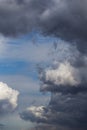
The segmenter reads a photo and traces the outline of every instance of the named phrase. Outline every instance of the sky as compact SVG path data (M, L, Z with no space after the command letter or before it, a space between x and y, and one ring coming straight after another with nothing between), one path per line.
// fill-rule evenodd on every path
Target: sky
M75 0L77 1L69 0L49 0L31 0L0 0L0 130L36 130L34 129L43 130L43 129L50 130L87 130L87 0Z

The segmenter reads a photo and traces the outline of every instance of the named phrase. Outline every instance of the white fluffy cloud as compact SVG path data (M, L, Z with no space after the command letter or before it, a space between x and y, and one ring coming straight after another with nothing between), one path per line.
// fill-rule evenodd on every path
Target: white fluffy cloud
M72 86L77 86L80 82L79 78L76 76L79 74L77 69L70 65L70 63L66 62L64 63L60 63L56 69L50 69L46 71L46 81L49 81L55 84L56 85L64 85L67 86L65 85Z
M44 118L43 113L44 115L44 106L34 107L36 106L32 106L28 108L27 107L27 111L29 111L34 115L39 118Z
M19 92L11 88L6 84L2 82L0 82L0 113L3 114L10 112L12 112L17 106L17 101L19 93Z

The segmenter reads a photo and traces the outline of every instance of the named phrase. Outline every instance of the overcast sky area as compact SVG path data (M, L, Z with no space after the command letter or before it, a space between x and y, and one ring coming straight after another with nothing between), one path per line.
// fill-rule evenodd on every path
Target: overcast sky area
M0 0L0 130L50 130L87 130L87 0L49 0Z

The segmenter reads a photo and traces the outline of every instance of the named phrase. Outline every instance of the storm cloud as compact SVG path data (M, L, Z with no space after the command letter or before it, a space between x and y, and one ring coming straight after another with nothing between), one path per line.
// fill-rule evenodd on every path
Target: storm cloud
M37 28L37 24L39 21L39 17L41 13L45 10L46 7L47 9L48 4L48 0L43 1L45 2L39 0L33 1L35 0L24 0L26 1L22 0L23 1L17 0L0 0L0 32L5 35L10 36L17 36L21 34L25 34L31 32L33 28L34 29Z
M50 3L49 0L25 0L0 0L0 33L3 35L10 37L18 36L29 33L30 32L34 30L36 30L41 33L45 36L52 36L68 41L72 44L73 42L76 43L78 48L80 52L85 53L87 53L87 15L86 17L87 9L87 1L85 0L83 0L83 2L80 0L72 1L74 0L50 0Z
M74 41L74 38L76 41L83 40L81 41L86 41L87 39L87 28L86 24L87 22L87 18L86 14L87 10L86 5L87 7L87 1L85 0L83 0L83 2L80 0L75 1L71 0L50 0L50 4L48 0L41 1L43 0L35 0L37 1L31 0L0 0L0 31L1 33L9 36L9 35L13 35L18 34L29 32L33 29L40 28L45 34L49 34L57 36L63 38L67 40Z
M32 106L28 108L23 112L20 115L21 118L25 120L29 120L32 122L42 123L54 125L56 126L57 124L57 128L58 130L58 125L64 126L71 129L71 127L75 129L76 128L80 128L80 127L85 130L87 127L86 123L87 121L87 102L86 104L87 98L87 59L86 54L84 55L80 52L79 51L76 46L72 45L68 43L62 42L61 44L59 43L57 44L57 48L55 49L54 47L54 52L52 52L52 55L54 58L53 62L48 66L44 68L39 68L40 92L50 92L51 94L50 102L49 102L48 106L42 106L36 107L38 106ZM82 59L79 58L83 57L82 58Z
M87 98L87 83L83 83L87 80L83 80L81 79L80 70L75 68L73 68L69 65L71 64L61 64L63 63L59 64L59 68L53 68L53 67L49 69L46 68L45 73L42 71L41 75L41 86L40 90L43 92L51 92L51 99L48 105L49 106L38 106L40 107L34 106L30 107L20 114L20 117L25 120L29 120L33 122L50 124L53 125L58 125L76 128L83 127L81 128L86 129L87 127L86 123L87 121L87 114L86 116L87 110L87 102L86 104ZM87 78L86 76L85 78Z

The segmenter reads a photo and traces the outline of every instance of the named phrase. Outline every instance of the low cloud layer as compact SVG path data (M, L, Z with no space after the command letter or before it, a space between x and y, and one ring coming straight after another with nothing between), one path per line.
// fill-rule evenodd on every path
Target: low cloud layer
M18 104L17 103L19 92L11 88L6 84L2 82L0 82L0 115L3 116L3 115L8 113L14 111Z

